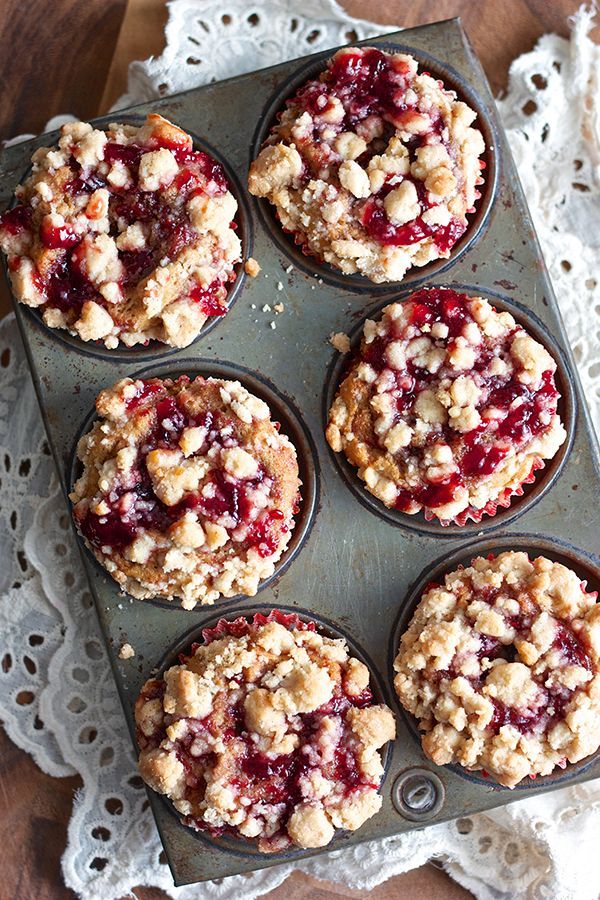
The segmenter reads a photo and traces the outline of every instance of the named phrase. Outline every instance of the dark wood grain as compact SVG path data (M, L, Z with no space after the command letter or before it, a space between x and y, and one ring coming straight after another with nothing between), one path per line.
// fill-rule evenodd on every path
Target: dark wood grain
M0 41L0 83L2 90L0 109L0 140L22 132L39 133L50 117L61 112L70 112L83 118L93 116L98 109L126 6L127 0L0 0L0 12L2 19Z

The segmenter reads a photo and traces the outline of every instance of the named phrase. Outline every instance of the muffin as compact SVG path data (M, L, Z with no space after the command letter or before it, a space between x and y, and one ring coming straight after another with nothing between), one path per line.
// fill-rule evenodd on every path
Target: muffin
M142 126L111 124L105 132L81 121L62 126L58 147L40 148L33 153L31 174L16 191L18 205L0 216L0 248L6 253L13 293L18 301L39 310L47 327L62 329L86 342L101 341L111 350L121 343L129 347L157 340L178 348L191 344L208 318L227 313L228 283L235 279L234 265L240 260L241 247L234 220L237 207L222 167L207 154L193 149L192 137L157 114L150 114Z
M430 74L418 71L418 63L412 56L373 48L349 48L338 51L318 78L306 82L289 100L249 172L249 191L272 202L284 230L291 233L304 251L348 274L359 273L377 283L401 280L410 268L450 256L451 250L468 226L467 217L480 195L476 187L482 183L484 141L480 132L471 126L477 114Z
M444 288L418 290L406 302L387 305L378 323L367 319L360 349L350 366L330 410L326 435L332 450L344 453L370 492L388 507L413 515L423 510L426 518L463 525L469 518L479 522L484 514L493 515L499 505L508 507L514 494L522 494L524 484L534 479L534 472L555 455L567 437L556 408L560 397L554 378L557 364L545 348L525 331L508 312L497 312L487 300Z
M532 561L526 553L509 551L496 556L475 558L469 566L446 574L443 585L433 584L426 589L403 636L395 663L395 689L404 708L418 719L425 754L437 765L455 762L469 770L481 770L502 785L512 788L525 778L546 775L595 753L600 745L600 605L596 604L597 592L587 593L578 575L563 565L540 556Z
M328 845L338 828L353 831L379 811L383 800L378 792L384 772L378 749L395 736L393 713L384 705L374 705L366 665L349 655L345 640L323 637L312 622L302 622L297 616L276 612L219 624L215 629L203 631L204 641L158 678L147 680L135 705L140 772L149 787L170 799L186 825L214 836L224 834L257 841L259 852L270 853L295 847L312 848Z
M77 452L83 470L70 495L76 527L97 559L126 592L138 598L180 598L185 609L239 594L254 596L261 580L270 576L290 541L299 500L299 473L295 448L270 417L269 406L235 381L183 376L178 379L123 380L98 395L96 406L99 418L79 442Z

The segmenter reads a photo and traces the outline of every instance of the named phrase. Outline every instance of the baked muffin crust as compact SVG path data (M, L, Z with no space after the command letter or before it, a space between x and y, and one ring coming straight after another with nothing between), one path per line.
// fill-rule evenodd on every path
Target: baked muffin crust
M235 279L234 264L240 261L241 245L233 223L237 208L222 167L207 154L194 150L191 136L159 115L150 114L142 126L111 124L105 132L80 121L62 126L58 147L40 148L33 154L31 174L17 190L18 205L0 217L0 248L7 254L11 286L18 301L39 310L47 327L65 329L84 341L101 341L110 349L157 340L181 348L191 343L208 317L227 313L228 283Z
M181 376L178 380L123 380L100 393L95 404L100 417L77 445L83 471L71 495L75 523L90 550L124 590L141 599L153 597L180 598L185 608L239 594L254 595L261 580L270 576L289 542L299 499L299 474L295 448L270 417L268 405L247 391L239 382Z
M258 614L251 620L220 621L216 628L203 631L204 641L161 677L147 681L136 704L140 774L154 790L169 797L186 825L216 835L224 833L257 840L260 852L275 852L294 846L303 848L322 847L331 842L336 828L355 830L380 809L382 801L378 791L384 771L378 749L395 736L394 716L385 705L373 705L367 666L349 654L345 641L326 638L316 631L314 623L301 621L297 616L274 612L266 616Z
M486 558L476 557L469 567L446 574L443 585L434 584L425 591L403 636L395 663L395 687L402 705L418 719L425 754L439 765L455 762L469 770L483 770L502 785L512 788L525 778L546 775L595 753L600 745L600 610L596 592L588 592L574 571L543 556L532 560L523 552L510 551Z
M508 506L513 495L521 493L523 484L533 480L533 473L556 454L567 436L557 411L559 395L554 378L556 363L547 350L521 327L508 312L497 312L487 300L444 288L418 290L407 301L386 306L379 321L366 320L361 347L332 404L326 434L332 450L345 453L370 492L388 507L412 514L424 509L425 517L464 524L468 518L479 521L485 513L493 515L499 505Z
M372 48L346 48L337 52L319 77L304 84L289 101L249 172L249 191L256 196L267 198L274 205L283 229L292 233L303 250L349 274L361 273L375 282L400 281L411 266L422 266L435 259L449 257L453 246L467 228L467 218L479 196L484 142L481 134L472 124L477 114L428 73L419 73L417 61L409 55Z

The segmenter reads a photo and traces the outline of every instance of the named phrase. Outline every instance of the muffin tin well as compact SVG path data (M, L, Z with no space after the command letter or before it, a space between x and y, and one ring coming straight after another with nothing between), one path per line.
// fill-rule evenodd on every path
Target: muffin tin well
M273 584L284 572L299 552L310 531L319 499L319 469L316 448L310 434L302 420L301 415L288 398L283 397L273 384L247 370L229 363L191 357L167 361L130 373L133 378L177 378L185 374L191 379L200 376L241 382L250 392L266 402L274 420L280 423L282 432L290 439L296 449L301 487L301 498L295 524L290 541L280 560L276 563L274 574L259 583L259 591ZM89 431L97 417L94 411L85 420L72 447L68 478L70 492L81 471L81 465L76 453L78 439ZM145 602L171 609L178 607L178 601L173 602L165 598L156 597ZM93 565L102 572L103 568L86 546L84 540L78 535L80 543ZM243 597L237 596L221 599L218 603L219 608L238 603Z
M454 523L443 525L436 519L427 520L422 512L412 515L388 508L368 491L364 483L357 475L356 468L347 459L343 451L335 453L330 449L330 453L344 481L360 502L372 512L392 525L439 537L464 537L477 535L507 525L532 507L553 486L569 455L573 441L577 419L577 400L570 367L561 348L539 318L528 311L524 305L511 300L488 288L471 284L445 283L441 285L429 282L427 287L446 287L474 296L483 296L499 311L509 312L526 331L550 352L557 364L555 380L560 396L557 410L568 436L555 456L536 472L534 481L523 485L522 495L514 495L507 507L499 506L494 516L484 515L479 523L470 521L461 526ZM339 385L344 378L352 355L358 351L362 339L365 320L361 320L350 333L351 352L333 359L327 376L323 398L323 429L327 424L329 410L335 398ZM410 292L402 292L380 304L365 317L378 321L387 303L409 298Z
M82 556L131 735L134 703L141 687L170 646L218 617L278 606L329 624L365 653L389 703L393 696L387 650L396 620L421 574L436 566L442 553L476 556L476 535L490 531L490 544L502 524L502 541L535 548L539 533L556 548L568 541L597 578L600 523L598 450L584 398L531 221L485 77L456 19L366 41L364 45L399 46L412 53L476 106L495 165L486 169L486 190L467 234L450 259L412 272L401 285L378 286L344 278L300 254L267 219L267 211L243 190L250 161L287 92L321 66L329 53L290 62L137 107L130 115L157 111L200 138L208 150L223 161L238 192L246 249L263 267L257 278L241 277L230 313L188 348L87 353L39 325L29 310L18 305L17 313L52 450L65 488L71 477L71 457L76 437L100 390L125 376L234 373L249 389L264 396L298 448L305 483L303 511L287 556L295 555L253 599L228 601L191 611L128 598L86 551ZM563 412L570 440L525 494L506 511L473 527L430 528L419 515L400 528L362 504L343 478L324 438L322 406L343 361L328 342L332 332L351 333L386 303L419 285L447 281L508 306L547 345L559 362ZM398 737L389 751L388 773L382 787L383 809L357 832L336 837L336 849L484 810L558 786L600 776L600 760L510 792L429 763L404 716L397 711ZM186 884L279 864L282 856L240 852L199 838L180 823L158 796L148 793L176 884ZM6 149L0 158L0 208L7 206L34 150L57 136L46 136ZM122 661L117 653L125 641L134 646L136 657Z
M483 172L484 183L480 186L481 197L476 203L474 212L468 216L468 228L453 249L449 259L436 259L422 267L409 269L402 282L375 284L360 275L346 275L329 264L320 262L296 244L293 236L284 232L270 203L265 199L252 198L264 228L268 230L274 243L287 255L293 264L307 273L321 278L328 284L365 295L389 295L435 278L453 264L478 238L485 226L493 205L498 187L501 165L500 150L494 121L478 93L466 79L450 65L422 50L404 44L382 40L377 42L378 48L386 51L412 54L419 64L419 72L426 72L443 81L446 88L454 90L459 100L464 100L478 115L472 126L480 129L485 141L485 150L481 158L486 163ZM263 110L252 143L251 158L255 159L288 100L307 81L319 77L332 53L327 51L314 56L279 85Z
M374 704L384 704L392 708L389 692L372 660L345 630L307 609L288 607L279 604L272 606L262 606L251 600L219 612L216 608L212 616L202 622L202 626L195 626L179 638L166 652L156 668L159 676L171 666L177 664L181 653L187 651L193 642L203 643L202 633L204 629L216 626L221 618L231 621L240 617L250 620L257 612L266 615L275 610L285 613L292 613L305 622L311 621L315 623L319 632L326 637L336 639L345 639L351 656L366 664L371 676L369 686L372 692ZM259 853L253 841L226 835L212 836L206 832L194 831L192 833L200 844L232 853L247 859L263 858L264 854ZM385 789L392 753L392 745L388 742L380 751L384 771L381 784L380 793ZM275 855L279 861L289 861L301 859L311 853L300 849L292 849ZM334 839L327 849L336 849L343 846L347 839L345 833L338 830ZM174 818L179 822L179 815L167 797L161 797L162 801Z
M246 276L243 261L252 255L252 223L247 193L238 177L221 153L213 146L187 127L186 132L192 137L194 150L201 151L209 155L221 165L226 175L230 192L235 197L238 207L234 219L242 247L242 260L234 266L236 278L229 285L226 301L228 312L225 316L208 317L191 346L208 335L212 330L225 320L242 289ZM148 359L157 360L179 350L155 339L146 344L139 344L129 348L122 344L114 350L107 349L101 341L85 341L63 329L51 328L45 324L39 310L22 305L22 309L35 326L63 343L69 348L88 356L119 362L135 362L139 365ZM107 128L113 121L138 126L144 124L145 116L137 114L114 114L93 121L96 128ZM58 141L59 131L47 134L40 146L50 146ZM18 181L24 182L31 172L31 165ZM7 278L6 260L2 254Z
M394 661L399 650L401 636L407 629L417 606L427 589L432 583L443 584L445 575L462 567L468 567L477 556L498 555L509 550L526 552L531 559L541 556L562 564L575 572L585 586L587 592L600 592L600 569L597 561L591 555L582 552L565 541L549 538L542 534L521 533L515 536L504 533L469 543L427 566L411 588L402 606L391 632L388 651L388 683L394 685ZM600 757L600 751L574 764L568 764L564 770L556 769L549 775L536 777L534 782L525 779L512 790L477 771L469 771L458 764L445 767L470 782L509 796L513 793L531 789L532 785L537 789L556 787L572 781L575 776L584 774ZM403 706L394 695L395 708L406 723L416 743L420 745L420 734L417 721Z

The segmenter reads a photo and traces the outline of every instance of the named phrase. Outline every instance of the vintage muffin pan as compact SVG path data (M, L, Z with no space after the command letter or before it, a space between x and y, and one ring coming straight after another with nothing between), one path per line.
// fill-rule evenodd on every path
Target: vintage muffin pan
M239 204L238 218L245 254L257 259L263 270L254 280L240 273L229 313L182 351L159 346L107 352L48 330L35 313L19 305L17 312L45 424L63 485L69 490L76 475L75 442L92 421L94 399L100 390L126 376L197 374L236 377L250 390L266 400L297 448L302 481L302 504L293 538L276 571L251 599L237 597L190 611L165 602L128 599L82 546L83 557L126 717L133 735L133 705L143 683L166 660L222 615L229 619L278 608L295 611L348 638L352 652L369 665L378 698L397 712L398 739L387 749L381 811L353 834L338 833L329 847L335 849L491 808L548 789L600 775L599 756L510 791L472 773L432 765L421 751L412 719L400 710L392 685L392 665L401 631L431 574L484 553L521 548L569 563L593 591L600 586L597 534L600 526L598 449L573 361L530 218L482 70L456 19L364 42L408 51L476 108L486 143L485 185L472 222L450 258L410 271L402 284L373 285L357 276L345 276L305 255L282 233L265 201L250 198L243 189L249 165L283 100L331 54L320 54L136 107L130 119L157 111L190 133L224 163ZM325 415L345 363L329 343L331 333L343 332L357 339L365 319L420 285L448 284L489 298L499 308L508 309L557 359L560 409L568 437L555 458L510 506L478 524L442 527L421 517L391 513L364 491L351 469L331 453L324 436ZM217 878L311 855L315 850L262 855L250 845L193 832L182 826L167 803L150 792L150 799L176 884ZM52 134L5 150L0 161L0 203L4 209L27 169L33 150L56 139ZM136 656L124 661L117 655L124 641L134 646Z

